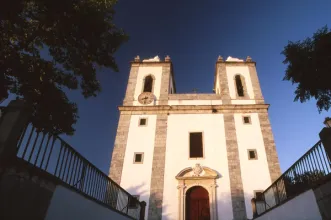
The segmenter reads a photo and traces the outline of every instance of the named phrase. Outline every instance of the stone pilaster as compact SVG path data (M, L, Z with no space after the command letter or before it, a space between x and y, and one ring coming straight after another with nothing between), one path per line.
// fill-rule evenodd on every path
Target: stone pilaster
M161 86L160 90L159 105L167 105L168 103L169 87L170 81L171 67L171 63L167 64L162 65L162 71Z
M154 149L152 167L151 183L150 190L150 195L148 213L148 219L155 219L157 220L162 219L162 209L163 197L164 181L165 159L166 148L167 128L167 122L168 114L157 114L156 127L155 136Z
M247 219L245 204L244 194L241 173L239 154L237 141L235 123L233 114L224 114L225 134L226 140L226 144L228 163L230 182L231 195L233 212L233 220L242 220Z
M221 91L221 96L223 104L231 104L230 91L229 93L228 78L226 72L226 66L225 62L218 62L216 65L216 66L218 77L219 82Z
M109 177L113 180L118 184L120 185L123 167L125 153L127 142L130 123L131 115L125 115L121 114L119 118L118 128L117 129L117 133L115 139L114 149L113 150Z
M138 74L139 64L135 63L132 63L128 81L127 88L124 101L123 100L123 105L132 105L134 100L134 95L137 82L137 78Z
M266 154L271 180L273 183L281 174L279 162L273 135L269 119L268 114L267 112L263 113L258 113L260 124L262 134L265 148Z
M254 99L256 100L256 104L264 104L264 99L261 90L260 84L259 82L257 73L255 63L248 63L249 72L252 85L254 94Z

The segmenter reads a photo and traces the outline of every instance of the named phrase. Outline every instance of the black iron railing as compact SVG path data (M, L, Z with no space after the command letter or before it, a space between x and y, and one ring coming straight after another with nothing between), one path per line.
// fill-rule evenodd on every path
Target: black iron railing
M321 141L319 141L298 160L286 171L270 186L263 192L263 196L261 196L261 199L256 201L256 207L257 215L261 215L268 210L283 203L292 198L310 189L316 182L320 180L327 175L331 173L331 162Z
M139 219L141 207L141 203L132 196L91 163L57 135L53 135L49 133L37 131L30 123L24 130L18 142L17 149L17 157L51 174L64 183L69 185L85 195L106 205L135 219Z

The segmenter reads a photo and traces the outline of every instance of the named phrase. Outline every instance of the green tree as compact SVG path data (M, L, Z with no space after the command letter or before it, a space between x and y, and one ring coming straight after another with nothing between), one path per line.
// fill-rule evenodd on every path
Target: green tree
M307 171L301 174L298 174L294 171L291 176L289 173L284 175L283 179L285 187L287 198L293 197L311 188L314 184L325 176L326 176L325 172L322 170L315 170L311 171Z
M316 98L316 104L319 111L325 110L329 110L331 103L331 85L330 81L331 77L331 33L326 26L314 33L312 38L308 38L302 41L292 42L290 41L285 47L282 53L285 57L284 64L288 64L285 75L284 80L290 81L294 84L298 84L295 91L295 101L306 102L312 98Z
M52 131L58 134L63 133L71 135L75 132L73 126L78 119L77 105L69 100L65 92L66 91L79 89L85 98L97 95L100 90L100 83L96 77L96 68L101 67L106 67L118 72L114 54L121 45L128 40L127 35L120 29L115 26L113 22L115 0L5 0L1 2L0 13L0 99L7 98L9 93L15 94L33 108L33 115L32 122L39 130Z

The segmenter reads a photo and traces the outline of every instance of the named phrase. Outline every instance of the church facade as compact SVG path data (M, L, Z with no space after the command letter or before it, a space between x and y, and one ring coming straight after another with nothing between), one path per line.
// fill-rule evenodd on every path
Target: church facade
M249 57L245 60L230 57L224 61L222 57L217 59L214 80L213 94L197 93L177 94L172 62L168 56L163 60L157 58L142 60L137 56L131 64L130 74L123 105L119 107L120 114L111 163L110 177L130 193L138 197L140 201L146 201L146 219L173 219L184 220L188 219L237 220L252 218L251 199L256 196L280 176L280 167L268 115L268 109L269 105L264 102L256 70L256 63Z

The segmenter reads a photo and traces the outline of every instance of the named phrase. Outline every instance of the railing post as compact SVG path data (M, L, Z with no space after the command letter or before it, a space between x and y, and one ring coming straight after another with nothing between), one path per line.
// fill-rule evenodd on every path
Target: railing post
M327 155L330 160L331 160L331 128L327 127L324 127L319 134L321 140L325 149Z
M17 143L22 132L28 122L31 111L26 107L24 106L24 102L21 100L13 100L7 105L5 114L2 117L0 121L0 163L3 164L7 162L11 161L12 158L16 156L17 150Z
M253 216L253 218L256 218L258 216L257 212L256 203L256 199L254 198L252 198L251 201Z
M140 211L140 215L139 220L144 220L145 219L145 215L146 203L147 202L143 201L141 202L140 203L141 208Z

